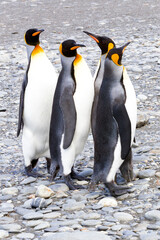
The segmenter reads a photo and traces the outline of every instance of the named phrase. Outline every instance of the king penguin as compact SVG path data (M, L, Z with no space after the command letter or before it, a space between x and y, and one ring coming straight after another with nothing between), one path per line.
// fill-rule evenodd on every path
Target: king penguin
M29 60L27 70L22 84L22 88L20 96L19 113L17 136L19 136L21 128L23 128L22 135L22 146L25 166L25 170L28 176L36 176L38 175L31 170L36 166L39 157L46 157L48 170L50 165L49 137L49 131L51 115L53 97L57 82L57 74L52 64L40 46L39 37L40 33L45 30L29 29L24 36L26 44L35 48L28 54Z
M116 46L113 40L107 37L103 36L99 36L89 32L85 31L83 32L85 33L91 37L93 39L94 39L100 48L101 50L101 56L96 70L94 76L94 92L95 90L94 96L94 100L92 110L91 122L91 126L92 130L93 138L95 138L95 123L96 119L97 107L99 92L101 86L104 73L104 65L106 57L106 56L110 50L111 49Z
M72 170L74 162L78 154L82 152L90 130L91 112L93 102L94 92L94 84L92 76L89 68L87 64L81 55L77 54L77 48L86 46L81 44L77 44L74 40L69 39L60 44L59 51L60 49L62 69L59 76L54 98L52 109L52 112L50 128L50 141L51 163L50 172L53 180L55 176L57 171L60 165L60 171L63 177L65 182L70 189L75 189L79 186L75 186L72 180Z
M136 98L135 91L124 66L123 66L121 62L123 53L129 42L122 47L118 48L112 48L108 53L105 60L104 68L104 72L102 82L99 93L97 108L95 127L95 133L94 144L95 148L94 165L94 170L92 180L92 185L100 181L104 182L113 196L124 194L127 190L127 186L118 186L115 182L115 175L119 168L121 171L123 176L129 180L131 179L133 174L132 159L132 152L131 148L135 135L137 111Z

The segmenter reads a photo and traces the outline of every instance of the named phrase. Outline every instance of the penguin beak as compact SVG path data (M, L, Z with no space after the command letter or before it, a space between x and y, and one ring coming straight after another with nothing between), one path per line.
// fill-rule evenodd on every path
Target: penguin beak
M130 40L129 42L125 44L125 45L121 47L122 51L122 55L124 52L124 51L126 48L131 42Z
M85 33L95 40L98 44L99 43L98 36L96 36L96 35L86 31L82 31Z
M44 31L44 29L40 29L42 30L39 30L36 32L32 34L32 36L36 36L40 34L40 33Z
M80 47L87 47L85 45L81 44L76 44L76 45L70 48L70 50L74 50Z

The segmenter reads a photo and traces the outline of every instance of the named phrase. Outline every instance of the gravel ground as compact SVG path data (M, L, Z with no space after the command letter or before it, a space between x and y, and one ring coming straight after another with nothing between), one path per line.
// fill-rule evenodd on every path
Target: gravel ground
M0 239L54 239L58 240L65 239L75 240L86 239L114 240L118 239L143 240L151 239L155 240L160 239L160 139L160 112L159 108L160 92L160 76L159 72L160 62L160 32L159 28L160 16L160 6L158 0L151 1L147 0L135 1L128 0L120 1L116 0L110 1L101 0L97 1L45 0L5 0L0 2L0 115L0 187ZM23 158L21 146L21 136L16 138L19 97L22 81L27 65L27 59L23 36L26 30L31 27L44 28L45 32L41 36L41 45L59 73L61 67L59 57L58 48L60 43L68 38L72 38L88 46L80 51L90 67L93 75L100 56L100 52L95 42L82 32L84 30L110 37L116 42L117 46L121 46L129 40L133 41L124 53L123 62L128 72L136 91L138 106L139 127L136 133L136 144L134 148L134 164L135 180L130 184L131 188L129 193L115 199L107 195L103 185L99 184L94 191L90 191L86 181L81 182L86 189L81 190L69 191L66 185L62 183L58 178L56 182L50 182L46 169L46 163L44 159L39 160L38 171L43 173L44 177L36 179L25 176L24 171ZM82 170L84 175L92 173L93 159L93 141L90 135L83 153L79 156L75 164L78 170Z

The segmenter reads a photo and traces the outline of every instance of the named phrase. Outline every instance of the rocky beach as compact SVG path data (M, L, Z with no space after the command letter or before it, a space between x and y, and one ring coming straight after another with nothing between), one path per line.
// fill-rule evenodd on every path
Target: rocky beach
M158 0L134 0L114 1L94 0L81 1L75 0L28 0L1 0L0 5L0 239L7 239L16 240L20 239L49 240L79 240L83 239L94 240L160 240L160 70L160 5ZM80 49L79 53L83 55L94 75L100 56L100 50L94 41L82 32L85 30L96 34L108 36L113 39L117 46L121 46L130 40L131 42L124 53L123 62L134 86L136 92L138 108L138 116L136 136L136 142L133 147L134 180L128 184L129 188L128 193L116 198L110 196L103 184L98 184L95 190L90 190L88 181L76 181L85 188L72 191L57 177L54 182L50 182L50 176L47 172L45 159L40 159L36 170L44 176L37 178L25 176L21 137L16 137L18 114L19 99L22 81L27 67L27 56L24 41L24 34L26 30L34 27L45 29L40 38L42 48L59 73L61 68L59 51L58 49L61 42L69 38L75 39L79 43L85 44L86 48ZM90 133L84 151L78 157L75 163L75 167L83 176L92 175L93 161L93 139Z

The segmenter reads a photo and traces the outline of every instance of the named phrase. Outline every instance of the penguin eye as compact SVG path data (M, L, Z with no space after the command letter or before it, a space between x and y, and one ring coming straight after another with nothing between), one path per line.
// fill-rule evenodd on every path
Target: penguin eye
M115 53L116 54L112 54L111 57L112 61L117 65L120 66L119 61L119 55Z

